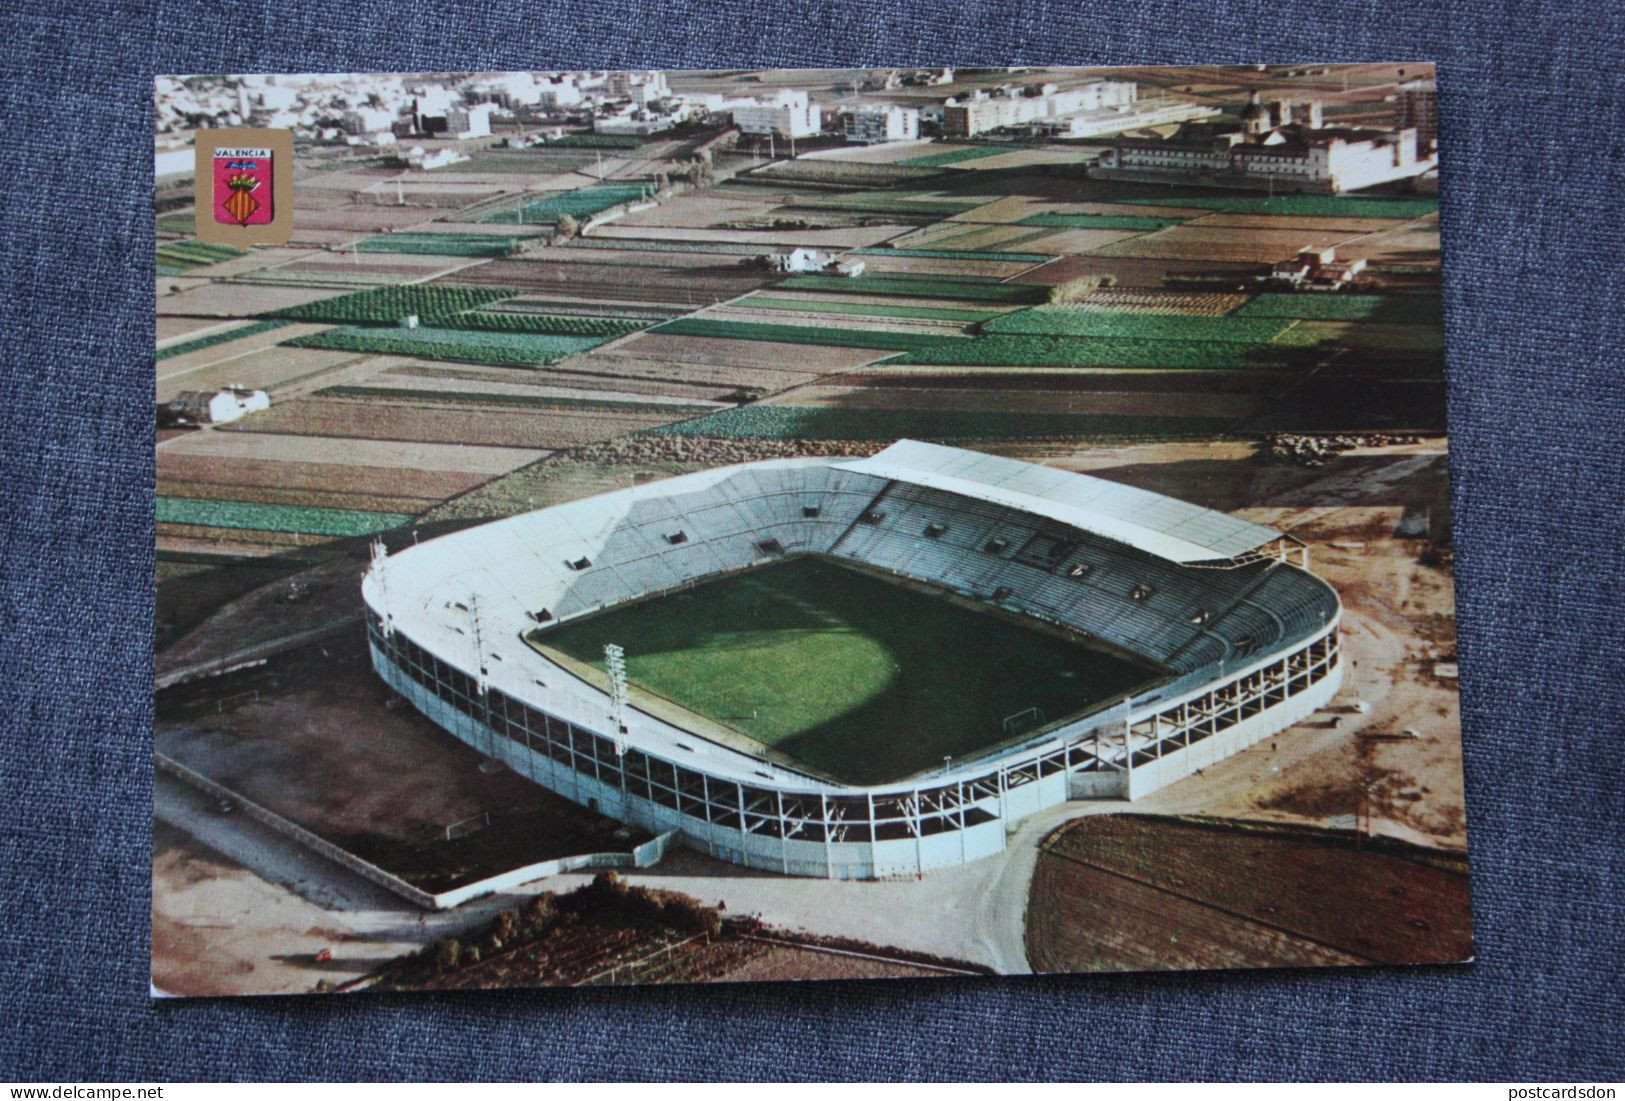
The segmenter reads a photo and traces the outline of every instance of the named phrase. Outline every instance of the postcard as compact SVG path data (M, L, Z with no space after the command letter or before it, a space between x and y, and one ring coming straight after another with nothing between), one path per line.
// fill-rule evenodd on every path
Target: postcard
M158 77L155 88L157 574L152 984L156 996L1459 963L1472 959L1444 370L1436 82L1430 63L1113 68L496 72Z

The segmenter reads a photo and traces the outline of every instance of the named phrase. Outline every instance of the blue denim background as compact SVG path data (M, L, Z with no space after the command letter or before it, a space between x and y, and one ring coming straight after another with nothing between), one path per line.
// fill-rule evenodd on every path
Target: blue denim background
M1420 9L1383 0L1067 3L808 2L479 4L257 2L134 4L7 4L3 126L3 253L0 713L5 746L0 821L5 932L0 958L0 1078L885 1077L1619 1079L1621 1037L1622 626L1620 516L1625 457L1620 369L1625 11L1619 4L1458 2ZM152 73L644 66L1410 60L1439 61L1446 160L1445 227L1461 633L1478 960L1471 968L1059 978L148 1004L152 518L151 82Z

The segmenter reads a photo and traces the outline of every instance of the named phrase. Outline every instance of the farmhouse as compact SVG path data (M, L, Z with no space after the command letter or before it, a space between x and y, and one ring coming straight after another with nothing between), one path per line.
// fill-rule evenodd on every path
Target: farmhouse
M266 391L233 386L214 391L184 391L173 400L160 407L160 421L172 425L193 425L230 423L250 413L268 409L271 401Z

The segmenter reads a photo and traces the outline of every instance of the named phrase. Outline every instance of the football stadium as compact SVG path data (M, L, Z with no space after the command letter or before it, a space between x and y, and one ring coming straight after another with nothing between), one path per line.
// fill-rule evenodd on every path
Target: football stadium
M1019 819L1071 799L1134 799L1269 737L1328 703L1341 683L1338 594L1308 570L1308 547L1274 529L1116 482L980 453L904 439L868 459L780 459L702 471L483 524L389 554L379 544L363 584L373 665L388 685L457 738L556 793L724 860L783 874L837 878L908 876L997 854Z

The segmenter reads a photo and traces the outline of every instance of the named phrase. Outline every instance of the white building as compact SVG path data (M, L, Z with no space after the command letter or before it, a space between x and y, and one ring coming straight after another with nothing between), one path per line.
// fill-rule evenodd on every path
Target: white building
M774 95L757 99L723 100L722 109L731 113L734 123L743 134L762 135L772 134L784 138L804 138L822 131L822 117L820 108L810 101L807 91L784 89Z
M846 139L851 142L866 144L918 139L919 133L920 113L918 109L890 104L873 104L858 107L846 113L844 127Z
M1119 138L1090 171L1097 177L1264 188L1337 194L1419 176L1437 166L1436 157L1418 155L1416 130L1409 128L1393 132L1288 127L1250 135L1235 131L1202 134L1165 140Z
M1012 127L1038 124L1067 115L1132 108L1138 99L1137 83L1117 81L1095 81L1081 87L1060 91L1052 84L1041 85L1034 94L1022 86L1007 86L994 95L980 89L968 97L950 100L946 103L943 124L945 135L952 137L972 137L984 132Z
M232 386L215 391L186 391L181 393L162 410L166 422L172 424L220 424L233 422L252 412L262 411L269 408L270 400L267 391Z
M427 171L470 160L469 156L450 146L443 147L433 152L428 152L422 146L411 148L404 158L409 167Z

